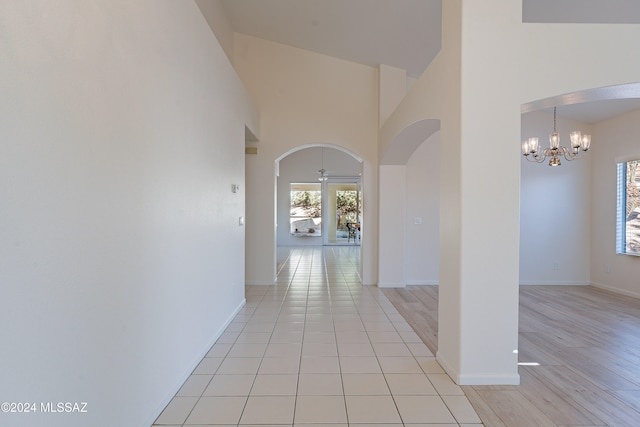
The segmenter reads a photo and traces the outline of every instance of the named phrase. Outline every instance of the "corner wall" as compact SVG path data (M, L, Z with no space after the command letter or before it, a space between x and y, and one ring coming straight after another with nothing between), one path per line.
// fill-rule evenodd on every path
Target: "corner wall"
M405 233L406 250L405 254L406 264L406 285L439 285L439 225L440 171L440 133L437 132L424 141L413 153L406 165L406 218Z
M0 349L0 394L5 402L87 402L87 413L0 414L1 426L149 426L244 301L244 229L237 224L244 211L244 194L230 192L232 182L244 188L244 128L253 115L247 94L194 2L166 0L89 2L78 0L52 2L1 1L0 22L3 40L0 50L2 67L0 109L0 262L2 345Z
M640 132L640 111L634 111L608 120L599 122L594 126L592 150L592 177L593 193L591 206L592 214L591 259L591 283L596 286L640 298L640 257L616 254L616 162L623 161L620 157L635 156L640 158L640 146L636 137ZM601 145L596 143L603 140Z
M233 64L233 55L234 33L229 21L225 7L222 0L195 0L208 24L225 53L229 61Z

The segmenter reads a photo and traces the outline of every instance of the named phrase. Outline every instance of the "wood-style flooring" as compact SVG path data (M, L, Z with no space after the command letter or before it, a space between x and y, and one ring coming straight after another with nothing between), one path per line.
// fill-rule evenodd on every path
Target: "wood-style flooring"
M487 427L569 426L640 427L640 300L587 286L524 286L520 288L519 361L528 365L519 367L521 386L463 386L464 392ZM434 354L437 350L438 290L435 286L410 286L403 289L383 289L385 294Z

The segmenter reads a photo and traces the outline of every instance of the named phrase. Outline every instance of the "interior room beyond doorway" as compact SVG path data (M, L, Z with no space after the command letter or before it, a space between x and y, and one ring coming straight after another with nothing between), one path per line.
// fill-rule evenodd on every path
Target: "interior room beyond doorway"
M277 246L360 245L362 237L362 199L361 182L362 162L340 149L327 146L315 146L300 149L289 154L278 162L277 191Z

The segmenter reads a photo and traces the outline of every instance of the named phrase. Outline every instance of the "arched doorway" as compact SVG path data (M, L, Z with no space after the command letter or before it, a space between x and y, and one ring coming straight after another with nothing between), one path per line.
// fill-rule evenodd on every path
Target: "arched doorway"
M329 144L318 143L298 146L280 155L275 161L276 181L276 246L352 245L360 246L365 236L366 225L364 220L362 188L363 161L360 156L340 146Z
M438 200L427 202L420 197L413 197L419 192L423 193L429 187L425 182L417 184L412 181L421 178L412 172L415 168L408 168L409 160L419 147L436 134L440 128L440 121L436 119L423 119L406 126L392 139L381 155L379 170L380 207L379 216L379 238L378 287L403 287L410 281L414 284L433 283L437 281L437 267L431 269L430 277L426 277L424 272L408 275L410 268L409 262L420 263L420 256L428 257L427 253L418 253L427 249L412 238L415 233L421 232L429 227L434 233L430 238L437 246L431 251L436 253L439 243L437 216L426 214L429 210L428 203L435 204L437 209ZM439 154L436 154L438 158L426 158L421 166L438 170ZM439 145L439 139L431 143ZM423 277L419 278L415 275L422 273ZM434 227L430 227L430 223L435 223ZM410 269L415 272L420 269Z
M632 83L581 90L534 101L521 105L521 141L531 137L540 137L541 148L548 146L546 138L556 122L552 112L557 106L557 127L561 139L560 144L568 146L569 132L577 129L593 135L592 148L575 161L562 160L561 166L551 168L545 162L538 164L526 162L523 157L520 177L521 199L520 222L520 284L535 285L561 284L574 285L595 285L615 288L615 283L626 283L625 266L631 264L627 257L616 256L616 184L616 164L627 156L638 157L634 142L635 127L629 124L636 121L623 116L640 109L640 83ZM554 222L559 218L571 218L569 227L539 227ZM553 191L547 190L553 185Z
M340 150L326 146L314 146L295 151L279 160L277 182L277 246L288 246L359 244L360 236L356 227L361 225L362 211L360 180L362 166L361 162ZM350 233L352 227L354 232Z

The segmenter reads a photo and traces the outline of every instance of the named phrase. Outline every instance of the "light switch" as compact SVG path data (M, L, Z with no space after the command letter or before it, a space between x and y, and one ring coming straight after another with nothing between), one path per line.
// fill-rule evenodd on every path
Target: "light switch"
M243 216L240 216L239 219L239 226L244 226L245 221Z

